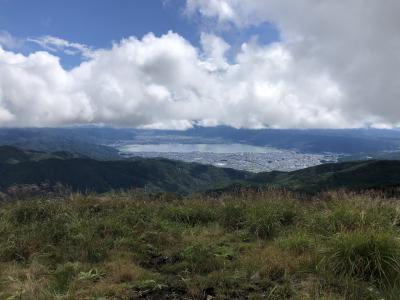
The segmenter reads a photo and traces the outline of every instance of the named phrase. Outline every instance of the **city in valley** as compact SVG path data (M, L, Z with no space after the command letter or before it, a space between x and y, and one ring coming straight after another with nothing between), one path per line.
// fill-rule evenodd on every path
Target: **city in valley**
M118 146L120 153L125 157L138 157L151 158L160 157L169 159L208 164L220 167L225 167L254 172L277 171L291 171L306 168L324 163L337 162L339 155L330 153L321 153L317 154L309 153L302 153L292 150L279 149L268 147L260 147L243 144L171 144L127 144Z

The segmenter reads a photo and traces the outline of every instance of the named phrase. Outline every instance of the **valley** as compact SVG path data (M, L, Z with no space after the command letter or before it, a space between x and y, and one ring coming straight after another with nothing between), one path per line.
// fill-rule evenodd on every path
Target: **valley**
M324 154L306 153L301 153L290 150L241 144L171 144L128 144L117 147L123 157L133 157L152 158L161 157L174 160L179 160L187 162L194 162L211 165L219 167L224 167L253 172L278 171L292 171L317 165L329 162L336 162L338 158L338 154L328 153Z

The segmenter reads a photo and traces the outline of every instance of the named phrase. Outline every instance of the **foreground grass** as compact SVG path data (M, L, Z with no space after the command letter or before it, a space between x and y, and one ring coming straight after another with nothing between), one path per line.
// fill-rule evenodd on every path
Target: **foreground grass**
M153 199L133 193L86 196L75 195L63 200L34 200L2 205L0 209L0 299L238 299L397 299L400 292L399 278L400 268L400 245L399 240L400 204L393 200L386 200L366 195L330 194L318 199L304 201L293 196L271 192L234 197L222 196L217 199L196 198L180 200L171 198Z

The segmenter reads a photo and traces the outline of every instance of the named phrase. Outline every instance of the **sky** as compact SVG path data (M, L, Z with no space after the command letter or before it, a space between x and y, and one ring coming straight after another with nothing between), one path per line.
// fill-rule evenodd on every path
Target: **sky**
M195 125L207 126L226 125L238 128L347 128L365 127L390 128L400 125L400 5L398 0L377 1L373 0L245 0L151 0L145 1L123 0L65 0L0 0L0 127L17 127L69 126L83 124L100 124L119 127L187 129Z

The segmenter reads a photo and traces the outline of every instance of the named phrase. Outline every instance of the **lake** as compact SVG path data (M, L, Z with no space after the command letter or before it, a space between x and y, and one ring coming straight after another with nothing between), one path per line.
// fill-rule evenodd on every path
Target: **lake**
M265 147L260 147L251 145L235 143L229 144L190 144L170 143L168 144L134 144L124 145L118 149L122 152L134 153L136 152L140 153L147 152L170 153L190 153L194 152L209 153L265 153L273 151L281 151L276 149Z

